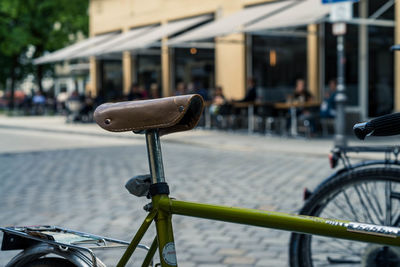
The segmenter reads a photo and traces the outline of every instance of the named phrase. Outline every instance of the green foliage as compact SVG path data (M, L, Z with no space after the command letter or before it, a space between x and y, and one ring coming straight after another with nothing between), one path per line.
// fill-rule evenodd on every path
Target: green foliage
M61 48L76 40L70 38L80 32L87 36L88 30L88 0L0 0L0 85L4 84L6 77L10 77L14 73L16 79L20 79L28 72L33 70L27 53L30 47L34 47L34 52L33 57L39 57L46 51L53 51Z

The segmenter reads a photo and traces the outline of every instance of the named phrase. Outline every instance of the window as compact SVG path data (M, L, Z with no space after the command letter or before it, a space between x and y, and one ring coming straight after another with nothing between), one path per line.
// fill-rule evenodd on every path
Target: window
M122 60L101 60L101 75L102 79L100 95L104 96L106 101L113 101L122 99Z
M394 44L394 27L388 27L368 26L369 48L369 69L368 73L369 79L369 100L368 115L371 117L379 116L393 112L394 79L394 54L390 51L390 47ZM371 15L388 1L386 0L369 0L369 15ZM377 19L383 19L394 20L394 6L393 6Z
M285 101L286 95L292 93L297 78L307 79L307 39L303 37L277 36L252 36L252 61L253 75L257 82L257 86L262 89L262 98L267 101ZM303 27L302 31L306 31Z
M138 84L143 85L146 90L150 94L150 88L152 84L157 84L158 88L161 88L161 59L160 55L137 55L137 78ZM158 93L161 94L160 90Z
M195 90L203 89L207 90L215 87L215 76L214 49L182 48L175 48L175 87L179 82L183 82L187 85L192 84Z

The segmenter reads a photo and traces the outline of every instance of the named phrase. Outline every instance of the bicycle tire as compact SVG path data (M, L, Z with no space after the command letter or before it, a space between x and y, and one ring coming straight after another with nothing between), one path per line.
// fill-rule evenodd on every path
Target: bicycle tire
M299 214L321 217L395 226L400 226L400 169L392 166L385 166L345 172L328 181L312 194L303 207ZM386 266L400 266L400 249L352 241L335 239L304 234L292 233L289 248L289 262L291 267L303 267L336 265L345 266L384 266L388 260L382 259L380 257L390 258L393 264L387 264ZM337 210L338 216L332 213Z
M33 261L25 265L24 267L76 267L76 265L65 259L61 258L50 257L48 258L41 258Z

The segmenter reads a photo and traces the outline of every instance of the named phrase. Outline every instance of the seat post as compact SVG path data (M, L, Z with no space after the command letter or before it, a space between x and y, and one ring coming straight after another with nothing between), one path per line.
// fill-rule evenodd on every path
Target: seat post
M151 178L151 182L152 184L161 183L165 183L165 180L163 164L162 158L161 145L159 137L158 130L149 130L147 131L146 132L146 141L148 156Z

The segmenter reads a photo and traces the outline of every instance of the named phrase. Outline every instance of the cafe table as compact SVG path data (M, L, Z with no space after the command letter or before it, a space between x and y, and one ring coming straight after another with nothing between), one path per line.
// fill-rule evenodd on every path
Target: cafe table
M274 104L274 108L280 111L289 111L291 123L290 134L292 136L296 136L298 135L297 126L298 122L297 121L297 110L300 108L314 108L319 107L321 103L317 101L308 101L304 102L296 101L292 101L290 102L278 102Z
M257 101L254 101L250 102L232 102L231 104L233 108L238 109L247 109L248 123L248 134L252 134L254 133L255 111L255 107L260 107L266 105L270 105L271 103L269 102Z

